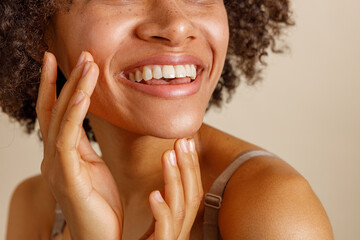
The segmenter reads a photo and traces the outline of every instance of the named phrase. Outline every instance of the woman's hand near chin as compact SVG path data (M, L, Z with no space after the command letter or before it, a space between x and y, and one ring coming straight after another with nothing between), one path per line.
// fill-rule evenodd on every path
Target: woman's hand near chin
M154 191L150 194L149 199L150 204L155 220L155 231L149 236L148 240L154 239L159 240L186 240L190 239L190 232L198 211L198 209L203 198L203 190L197 153L196 154L194 140L179 139L175 143L174 150L170 150L165 152L162 157L162 162L165 187L165 195L163 199L159 191Z
M44 55L44 64L42 70L38 97L36 107L39 123L44 145L44 156L41 166L41 173L48 184L55 198L58 202L66 219L72 239L78 240L83 239L89 240L94 239L121 239L123 220L123 212L119 192L115 181L104 161L100 158L90 145L82 125L90 104L90 97L96 85L99 74L99 69L89 52L83 52L79 59L78 65L74 68L62 90L57 100L56 93L57 65L55 56L49 52Z

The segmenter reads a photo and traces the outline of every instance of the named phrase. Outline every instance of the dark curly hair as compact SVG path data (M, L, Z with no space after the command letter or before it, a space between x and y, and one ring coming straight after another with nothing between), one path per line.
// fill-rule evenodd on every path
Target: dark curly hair
M35 106L39 88L41 63L44 53L48 48L44 41L44 32L50 19L57 11L62 10L68 11L72 0L1 0L0 5L0 106L4 112L21 124L29 134L34 130L36 118ZM209 102L208 109L213 105L221 108L225 91L227 103L229 101L236 88L244 77L249 86L261 80L261 65L266 65L262 58L267 55L269 47L273 52L280 53L283 49L277 49L275 40L281 35L286 27L294 24L291 18L291 12L288 0L223 0L228 14L230 34L229 45L224 67L219 81ZM95 137L87 118L85 118L83 125L89 139L96 142ZM58 67L57 89L59 93L66 79Z

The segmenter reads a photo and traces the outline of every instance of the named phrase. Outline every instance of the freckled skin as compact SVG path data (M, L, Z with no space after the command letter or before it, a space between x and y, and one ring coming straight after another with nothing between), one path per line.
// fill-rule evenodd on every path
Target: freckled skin
M83 1L75 1L71 6L69 13L58 14L55 19L55 44L50 47L58 58L60 67L66 76L68 76L82 50L88 50L93 56L100 69L100 76L91 101L89 112L98 116L117 126L133 132L165 138L175 138L193 135L201 125L208 101L220 76L226 54L228 43L228 26L226 10L221 0L209 6L198 4L191 4L184 1L164 1L147 1L126 5L106 4L99 1L92 1L87 4ZM205 65L204 76L201 88L197 94L179 99L166 100L147 95L132 89L125 88L114 79L113 75L131 64L150 56L161 54L173 54L175 53L192 55L201 59Z

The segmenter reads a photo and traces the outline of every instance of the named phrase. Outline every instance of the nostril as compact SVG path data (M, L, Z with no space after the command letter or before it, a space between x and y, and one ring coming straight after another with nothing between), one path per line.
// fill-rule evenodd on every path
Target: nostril
M158 39L165 39L163 37L157 36L153 36L153 38Z

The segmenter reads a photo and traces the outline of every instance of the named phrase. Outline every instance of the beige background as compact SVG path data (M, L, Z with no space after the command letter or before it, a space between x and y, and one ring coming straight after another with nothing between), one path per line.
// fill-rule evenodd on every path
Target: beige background
M206 117L206 122L238 137L263 147L277 154L297 169L310 183L326 209L331 221L336 239L360 239L360 83L360 69L359 64L360 46L360 1L350 0L343 2L336 0L295 0L293 4L297 26L290 31L286 39L292 49L289 53L279 56L271 55L268 59L269 65L264 74L266 80L252 88L241 86L232 102L220 111L212 111ZM39 173L42 152L42 148L35 135L25 136L16 124L9 123L7 116L0 113L0 239L4 237L9 199L14 188L23 179Z

